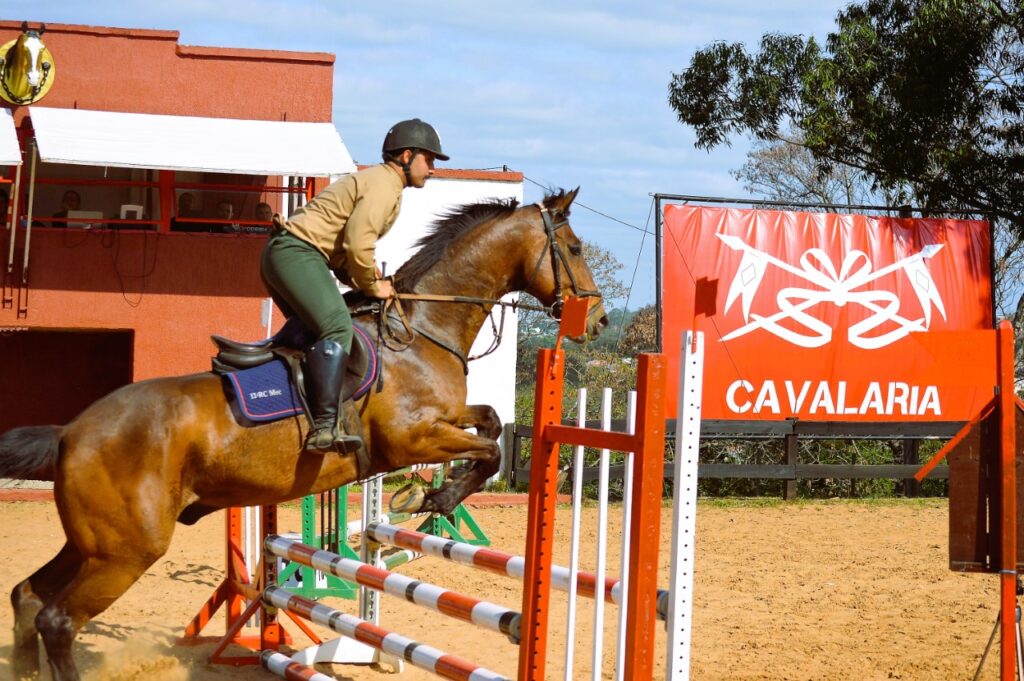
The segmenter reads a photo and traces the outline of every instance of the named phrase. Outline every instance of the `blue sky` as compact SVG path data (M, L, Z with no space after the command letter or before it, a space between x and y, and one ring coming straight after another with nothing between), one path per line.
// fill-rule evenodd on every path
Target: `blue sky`
M182 44L329 52L335 54L334 121L356 161L376 163L383 133L396 120L418 116L433 123L440 131L453 168L493 168L505 165L526 175L526 201L540 199L544 187L581 187L578 203L592 210L575 209L573 223L579 235L611 251L623 265L620 278L628 285L636 268L630 308L654 302L654 237L644 238L643 228L653 231L652 192L741 197L744 193L728 172L742 165L748 144L743 138L710 153L693 148L693 132L677 122L666 100L671 74L686 67L694 51L716 40L739 41L753 47L765 32L799 33L823 38L834 25L834 16L847 3L834 0L715 1L663 2L608 0L498 3L467 0L406 1L238 0L126 3L112 0L19 2L0 0L0 16L4 19L177 30ZM267 97L289 97L289 92L267 92Z

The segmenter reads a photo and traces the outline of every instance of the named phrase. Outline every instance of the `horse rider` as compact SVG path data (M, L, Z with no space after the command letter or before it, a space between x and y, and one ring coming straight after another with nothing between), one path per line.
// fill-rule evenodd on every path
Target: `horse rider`
M422 188L433 173L435 160L450 160L443 152L437 130L419 118L398 122L387 132L382 147L382 163L346 176L331 184L286 219L274 214L274 230L261 255L261 276L272 297L287 318L297 317L316 337L315 343L306 350L305 375L307 398L313 424L304 443L304 451L321 453L332 451L344 453L354 451L362 445L361 437L345 432L338 418L342 385L354 335L350 314L332 272L343 282L374 298L387 299L394 295L391 281L383 278L375 262L376 241L390 230L399 214L404 187Z

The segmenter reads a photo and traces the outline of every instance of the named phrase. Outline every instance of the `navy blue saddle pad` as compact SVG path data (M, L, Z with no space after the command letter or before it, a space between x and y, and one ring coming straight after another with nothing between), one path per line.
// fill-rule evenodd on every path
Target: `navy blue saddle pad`
M265 364L224 374L227 383L230 387L228 394L233 410L240 421L255 424L287 418L303 412L302 402L286 361L276 357ZM355 400L366 394L376 377L379 363L376 349L365 331L354 324L355 337L353 342L361 344L361 350L369 355L365 372L351 396ZM347 387L354 377L350 376L346 380Z

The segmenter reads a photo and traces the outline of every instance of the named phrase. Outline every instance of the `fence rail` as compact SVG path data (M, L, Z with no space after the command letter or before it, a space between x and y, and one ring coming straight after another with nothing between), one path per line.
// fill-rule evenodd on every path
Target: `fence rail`
M702 425L702 440L727 439L747 439L752 440L781 439L785 441L785 463L765 464L743 464L699 463L698 477L704 479L725 479L778 480L785 481L783 492L784 499L796 495L796 481L810 479L847 479L852 480L885 479L903 480L905 492L912 495L917 488L917 481L912 478L919 468L917 460L917 443L920 438L950 438L965 424L957 422L883 424L877 423L826 423L791 421L772 422L704 421ZM837 439L871 439L904 440L904 464L804 464L797 461L797 442L801 440ZM506 428L506 443L503 468L506 483L513 489L517 483L529 481L529 462L523 459L524 442L532 438L532 427L528 425L511 425ZM926 479L949 479L947 466L939 466L932 470ZM675 441L675 419L666 421L666 447ZM609 467L610 480L621 480L624 474L623 464L614 464ZM586 467L583 472L584 482L598 480L598 467ZM663 477L670 480L673 472L672 462L666 462ZM612 430L625 430L625 420L612 422ZM587 427L600 428L600 421L587 421ZM570 478L574 473L570 466L568 473Z

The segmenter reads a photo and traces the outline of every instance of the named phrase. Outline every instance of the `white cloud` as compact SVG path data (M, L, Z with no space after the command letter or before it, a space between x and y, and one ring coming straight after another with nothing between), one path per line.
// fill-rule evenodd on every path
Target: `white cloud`
M568 187L582 185L580 201L634 225L647 220L651 191L733 196L741 192L728 170L742 165L746 142L709 153L693 148L693 132L678 123L666 102L670 75L685 68L696 49L717 40L746 42L753 49L763 33L783 31L824 36L845 0L775 0L769 4L739 0L691 0L681 3L647 0L567 0L557 3L528 0L517 3L442 0L426 3L403 0L183 0L130 3L101 0L85 3L57 0L26 7L8 0L0 0L4 16L38 21L178 30L184 44L326 52L336 54L333 119L357 161L377 162L382 135L394 121L418 115L439 127L454 167L494 167L507 164L543 184ZM590 215L583 222L597 240L631 267L641 234L612 221ZM541 193L528 183L527 196Z

